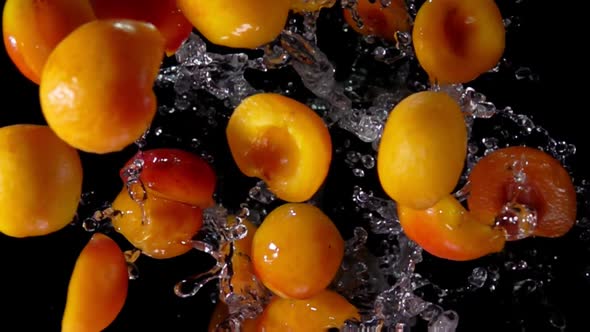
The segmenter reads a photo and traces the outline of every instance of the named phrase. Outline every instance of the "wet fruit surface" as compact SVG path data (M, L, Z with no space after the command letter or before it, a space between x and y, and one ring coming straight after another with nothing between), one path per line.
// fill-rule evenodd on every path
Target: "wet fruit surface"
M384 8L379 1L359 0L356 8L363 25L361 28L355 21L350 10L344 8L344 17L348 25L357 32L364 35L374 35L391 41L395 41L396 32L408 32L411 28L411 19L407 12L406 5L403 0L393 0L389 6Z

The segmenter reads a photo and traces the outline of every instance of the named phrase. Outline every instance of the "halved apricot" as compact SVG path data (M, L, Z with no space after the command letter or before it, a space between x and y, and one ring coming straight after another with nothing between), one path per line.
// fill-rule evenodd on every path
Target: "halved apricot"
M426 91L412 94L401 101L391 112L385 126L378 150L377 163L378 174L382 187L390 197L402 205L416 209L425 209L431 207L439 200L450 193L455 188L462 172L466 156L467 140L467 131L463 115L458 104L447 93Z
M90 0L96 16L100 19L129 19L148 22L154 24L166 39L165 49L169 56L174 53L188 36L192 30L192 25L177 7L176 0Z
M49 125L59 137L74 147L87 152L104 153L119 151L139 138L149 126L156 112L156 99L152 88L160 66L164 51L164 41L160 33L152 24L128 20L96 20L81 26L65 38L50 55L44 68L40 86L40 95L43 114Z
M432 255L449 260L462 261L476 259L488 254L501 251L504 247L505 239L503 232L492 225L486 225L476 220L474 215L470 214L451 194L442 199L434 206L425 210L417 210L398 204L398 213L400 222L405 234Z
M77 151L58 138L47 126L31 125L13 125L0 128L0 232L13 237L41 236L60 230L72 221L76 213L82 189L82 165Z
M149 195L155 195L162 198L205 208L213 205L213 201L212 196L215 189L216 181L216 177L212 168L207 162L197 155L178 149L162 148L143 151L133 156L121 171L122 180L126 181L124 173L131 163L140 158L143 160L143 167L139 178L147 190Z
M493 68L499 61L504 51L505 45L505 30L501 14L494 0L431 0L424 3L420 8L415 19L413 31L413 42L417 59L432 80L442 84L467 82L476 78L481 74Z
M308 298L320 292L327 287L334 277L344 256L344 242L338 230L329 218L318 208L312 205L299 203L300 204L284 204L269 213L255 234L252 244L252 261L256 275L262 283L274 293L282 297L300 299Z
M393 0L389 6L384 8L380 1L362 0L358 0L356 7L358 14L364 26L360 27L354 20L350 9L343 9L344 17L348 25L357 32L363 35L374 35L391 41L395 41L396 31L405 32L410 31L411 25L411 20L406 8L405 0Z
M39 84L42 71L48 57L58 43L78 27L95 19L92 8L87 0L54 0L50 1L28 0L7 0L4 7L2 22L4 44L10 58L20 71L29 79L35 83Z
M69 283L66 304L62 322L62 332L92 332L101 331L111 324L121 310L126 300L128 288L128 279L127 264L123 253L117 244L112 239L105 235L98 233L93 235L78 257Z
M202 210L198 207L150 195L141 205L131 198L125 187L119 194L113 203L112 208L119 212L112 220L113 225L117 231L124 235L129 242L148 256L159 259L171 258L184 254L192 248L191 239L200 229L202 225Z
M343 297L334 291L328 290L324 290L310 298L298 300L290 299L286 299L275 297L267 306L258 320L258 330L267 332L282 331L300 332L313 331L326 331L333 328L338 329L342 328L346 320L353 319L361 319L358 310Z
M280 34L287 21L291 0L252 0L234 1L229 6L226 0L209 0L205 1L183 0L177 0L177 5L187 18L200 33L212 43L224 46L239 48L255 48L272 41Z
M332 154L331 137L323 120L309 107L290 98L271 93L260 93L244 99L231 116L226 131L227 138L232 155L238 167L246 176L262 178L278 198L292 202L302 202L312 197L322 184L328 172Z
M468 203L469 209L481 219L491 223L495 221L506 230L509 239L516 239L529 235L533 235L545 237L559 237L568 232L574 225L576 218L576 192L568 173L559 162L548 154L535 148L518 146L499 149L484 157L475 165L469 176L471 187ZM519 228L519 213L523 217L521 213L523 209L533 214L535 225L523 225ZM502 222L512 218L513 223ZM520 211L510 211L511 207ZM522 230L522 226L531 228ZM505 213L516 213L511 216Z
M323 8L329 8L333 6L336 2L336 0L291 0L291 10L297 13L302 12L315 12L320 10Z

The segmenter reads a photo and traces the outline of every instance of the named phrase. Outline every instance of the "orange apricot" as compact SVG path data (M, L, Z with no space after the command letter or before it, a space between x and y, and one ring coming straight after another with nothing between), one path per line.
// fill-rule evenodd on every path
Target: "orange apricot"
M176 0L89 0L92 6L96 15L100 19L129 19L148 22L154 24L162 34L166 40L165 49L169 56L174 53L188 36L192 30L191 24L177 7Z
M502 231L480 222L459 203L452 195L447 195L432 207L424 210L417 210L398 204L398 211L399 219L405 234L432 255L449 260L462 261L476 259L491 253L502 251L505 243L505 238Z
M164 50L164 42L162 36L152 24L128 20L97 20L86 24L77 29L65 38L50 55L44 68L40 86L40 95L43 114L49 125L59 137L74 147L87 152L104 153L119 151L137 139L149 126L156 112L156 100L152 87L158 72Z
M473 80L483 73L493 68L499 61L504 51L505 45L505 30L501 14L494 0L431 0L424 3L420 8L415 19L412 37L416 56L420 64L429 75L431 80L442 84L453 83L463 83Z
M404 0L393 0L389 6L384 8L379 1L359 0L356 7L358 14L364 24L360 28L354 20L350 9L343 9L344 16L345 20L350 27L357 32L363 35L374 35L391 41L395 41L396 31L405 32L410 31L411 25L410 17L408 14Z
M304 12L315 12L320 10L323 8L331 8L336 2L336 0L291 0L291 10L297 13Z
M148 194L147 198L141 205L132 199L125 187L113 202L112 208L120 213L113 218L112 223L116 230L125 236L128 241L148 256L158 259L172 258L186 253L192 248L191 239L200 229L202 225L202 210L198 207L154 196Z
M49 55L58 43L78 27L87 22L94 20L95 16L90 5L87 0L55 0L49 1L27 0L7 0L4 7L2 22L4 44L10 58L24 76L39 85L42 70Z
M467 133L463 115L458 104L447 94L440 92L425 91L410 95L401 101L391 112L385 126L378 150L377 163L378 174L382 187L389 196L400 204L416 209L425 209L434 205L438 200L452 192L457 183L462 172L466 155Z
M213 169L205 160L194 154L178 149L162 148L144 151L140 152L130 159L126 166L121 171L121 178L125 181L125 170L138 158L143 159L143 167L139 178L146 188L148 193L169 200L180 202L205 208L213 205L213 201L212 196L215 189L216 181L216 177Z
M317 294L328 286L336 274L344 255L344 242L338 230L329 218L318 208L310 204L296 203L289 203L281 206L269 213L255 234L252 244L252 261L255 273L261 282L274 293L284 298L305 299Z
M77 151L58 138L47 126L31 125L14 125L0 128L0 232L13 237L24 237L45 235L60 230L71 222L75 216L82 189L82 165Z
M219 301L215 307L208 327L208 331L211 332L223 331L218 328L219 324L223 322L229 315L229 311L227 306L223 301ZM242 332L254 332L258 331L257 327L258 319L246 319L241 323L239 331Z
M287 97L271 93L260 93L244 99L231 116L226 131L228 142L233 158L241 172L248 176L261 178L266 182L270 189L278 198L291 202L300 202L310 199L322 184L328 173L332 155L331 137L324 122L315 112L305 105Z
M559 237L568 232L574 225L576 218L576 193L569 174L558 161L543 151L533 148L519 146L505 148L497 150L479 160L469 175L471 187L468 203L470 211L489 223L498 222L498 226L503 227L507 233L508 239L517 239L531 235L546 237ZM527 211L534 214L534 225L526 225L527 220L518 221L517 217L526 217ZM511 217L513 222L506 223Z
M258 326L258 330L267 332L282 331L300 332L309 331L326 331L332 328L341 329L347 319L361 319L358 310L343 297L334 291L328 290L324 290L310 298L298 300L290 299L285 299L276 297L267 305L259 319Z
M200 33L211 42L219 45L237 48L255 48L272 41L279 35L286 23L291 0L252 0L234 1L229 6L226 0L209 0L205 1L183 0L177 0L177 5L187 18Z
M101 331L111 324L121 310L126 300L128 288L128 279L127 264L123 253L117 244L112 239L105 235L98 233L93 235L78 257L69 284L66 304L62 322L62 332L92 332Z

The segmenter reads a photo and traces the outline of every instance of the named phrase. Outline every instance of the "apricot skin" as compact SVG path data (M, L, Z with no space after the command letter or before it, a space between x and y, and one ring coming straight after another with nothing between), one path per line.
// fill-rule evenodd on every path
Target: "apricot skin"
M502 231L491 226L478 222L452 195L448 195L432 207L425 210L417 210L399 205L398 210L399 219L405 234L432 255L445 259L457 261L464 261L476 259L492 253L501 251L504 247L505 237Z
M494 0L433 0L425 2L419 10L415 19L412 37L416 56L420 64L429 75L432 80L441 84L460 83L468 82L496 66L504 52L505 44L505 30L501 14Z
M527 189L527 193L518 195L515 201L528 205L537 211L537 225L532 234L543 237L559 237L568 232L576 222L576 192L569 174L558 161L546 153L537 149L525 147L510 147L497 150L481 159L474 167L469 176L471 187L468 203L469 209L481 219L492 223L505 204L511 200L516 187L514 167L521 167L526 179L521 186ZM516 161L520 166L515 165Z
M128 289L128 278L127 265L124 255L117 244L104 234L96 233L82 251L76 262L69 285L65 310L62 322L62 332L94 332L103 330L112 323L121 310L125 302Z
M136 140L149 126L156 112L156 100L152 87L158 72L164 50L163 38L153 25L136 21L124 20L99 20L85 24L73 32L60 43L49 57L43 71L40 87L40 94L42 110L46 120L55 133L70 145L86 152L97 153L105 153L119 151Z
M145 220L142 220L142 210L140 205L131 198L125 187L119 194L112 205L113 209L121 212L121 214L113 218L112 223L116 230L125 236L127 240L146 255L153 258L160 259L172 258L188 252L192 248L190 240L200 229L202 225L202 210L197 207L148 195L147 201L143 202L145 213Z
M329 290L325 290L310 298L302 300L284 299L276 297L269 303L258 320L258 330L267 332L282 331L300 332L313 331L325 331L331 328L341 328L346 320L351 319L361 319L357 309L344 298L336 292Z
M4 45L10 58L23 75L35 83L39 85L42 70L49 55L60 41L82 24L94 20L95 16L90 5L87 0L55 0L49 1L27 0L7 0L4 6L2 24Z
M226 0L209 0L205 1L183 0L177 0L177 4L183 13L196 29L211 42L218 45L236 48L255 48L272 41L279 35L286 23L290 5L290 0L253 0L235 1L229 6Z
M332 146L330 134L323 120L310 108L290 98L270 93L262 93L245 98L231 116L226 131L227 138L232 156L241 172L248 176L261 178L266 182L270 189L278 198L291 202L302 202L311 198L322 184L328 172L332 156Z
M29 125L14 125L0 128L0 232L13 237L23 237L47 235L63 228L73 220L77 209L82 189L82 166L77 151L59 139L47 126Z
M272 211L265 219L255 234L252 245L252 261L256 275L262 283L274 293L285 298L303 299L308 298L318 293L328 286L336 274L344 255L344 242L337 228L323 212L313 205L298 203L300 204L285 204Z
M357 3L357 11L363 23L363 27L359 28L352 16L351 11L347 9L343 9L344 17L348 25L357 32L363 35L374 35L391 41L395 41L396 31L405 32L410 31L411 27L410 22L410 17L408 14L404 0L393 0L389 7L383 8L379 0L372 3L367 0L359 0Z
M467 133L463 115L457 103L449 96L441 92L426 91L413 94L401 101L391 112L385 126L378 151L377 162L378 175L383 188L390 197L402 205L416 209L426 209L451 192L457 184L463 168L466 155Z

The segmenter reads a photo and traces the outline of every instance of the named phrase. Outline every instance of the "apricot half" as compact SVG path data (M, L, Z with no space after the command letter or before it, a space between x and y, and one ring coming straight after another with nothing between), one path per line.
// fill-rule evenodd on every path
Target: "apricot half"
M97 20L86 24L77 29L65 38L50 55L44 68L40 86L40 95L43 114L49 125L59 137L74 147L87 152L104 153L119 151L136 140L149 126L156 112L156 100L152 87L158 72L164 50L164 41L157 29L151 24L128 20Z
M180 202L205 208L213 205L213 201L212 196L215 189L216 181L216 177L212 168L207 162L197 155L178 149L162 148L144 151L140 152L130 159L126 165L121 171L122 180L126 181L125 171L135 160L139 159L143 160L143 166L139 178L148 192L148 195L153 195L170 200Z
M506 240L502 231L480 222L461 205L452 195L447 195L432 207L424 210L417 210L398 204L398 213L400 222L406 235L432 255L449 260L464 261L479 258L488 254L501 251Z
M300 332L313 331L326 331L333 328L338 329L342 328L346 320L353 319L361 319L358 310L343 297L334 291L329 290L325 290L310 298L301 300L286 299L274 297L264 310L258 321L258 330L267 332L282 331Z
M279 35L286 23L289 11L291 0L253 0L233 1L230 6L226 0L209 0L205 1L185 0L177 0L177 4L183 13L198 31L211 42L219 45L237 48L255 48L272 41Z
M576 218L576 193L569 174L558 161L543 151L533 148L519 146L499 149L484 157L475 165L469 176L471 187L468 203L469 209L481 219L492 223L496 220L506 231L509 239L517 239L527 235L533 235L545 237L559 237L568 232L574 225ZM504 224L501 219L525 217L527 211L509 211L511 207L520 210L529 210L528 214L533 213L534 225L521 224L519 220L514 219L515 225ZM506 213L515 213L515 216L507 216ZM527 228L531 226L530 230L522 229L523 226Z
M88 0L54 0L50 1L28 0L7 0L4 6L2 22L4 44L10 58L20 71L29 79L39 85L42 70L48 57L58 43L78 27L87 22L94 20L95 16Z
M505 45L505 30L501 14L494 0L431 0L424 3L420 8L415 19L413 31L413 42L416 56L420 64L429 75L432 81L440 83L462 83L470 81L476 78L481 74L493 68L499 61L504 51Z
M97 233L93 235L78 257L69 284L67 298L62 323L62 332L92 332L101 331L111 324L121 310L126 300L128 288L128 279L127 264L123 253L118 246L112 239L105 235Z
M119 194L113 203L111 207L120 213L112 219L113 225L117 231L124 235L127 240L146 255L158 259L163 259L175 257L184 254L192 248L191 239L200 229L202 225L202 210L198 207L149 195L142 205L132 199L125 187Z
M58 138L47 126L29 125L13 125L0 128L0 232L13 237L22 237L46 235L61 229L70 223L74 218L78 205L82 189L82 166L77 151Z
M353 17L350 9L343 9L344 17L348 25L357 32L363 35L374 35L391 41L395 41L396 31L405 32L410 31L411 25L410 17L408 14L404 0L392 0L390 6L384 8L380 1L358 0L356 7L358 14L362 21L363 26L359 27Z
M439 200L453 191L462 172L466 155L467 133L463 115L458 104L445 93L426 91L413 94L405 98L392 110L386 123L378 150L377 163L378 174L382 187L390 197L402 205L416 209L425 209L434 205Z
M344 242L337 228L327 216L318 208L309 204L291 204L282 205L269 213L255 234L252 245L252 260L255 272L260 281L274 293L282 297L300 299L308 298L318 293L328 286L336 274L344 255Z
M192 30L191 24L177 7L176 0L90 0L96 16L100 19L129 19L148 22L154 24L162 34L166 40L165 49L169 55L174 53L188 36Z
M262 93L245 98L231 116L226 131L228 142L233 158L241 172L248 176L261 178L266 182L272 192L281 199L292 202L302 202L312 197L322 184L328 172L332 154L332 145L330 135L324 122L315 112L305 105L287 97L270 93Z

